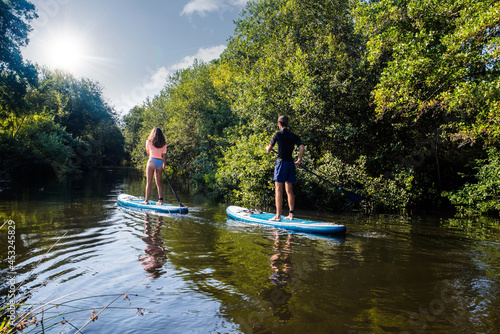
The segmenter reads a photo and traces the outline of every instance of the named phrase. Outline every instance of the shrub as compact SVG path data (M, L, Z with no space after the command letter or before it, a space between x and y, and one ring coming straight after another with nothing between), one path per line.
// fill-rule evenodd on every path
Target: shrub
M459 211L473 213L494 213L500 211L500 154L496 148L490 148L488 151L488 159L477 159L475 162L477 172L475 176L477 183L467 183L457 191L445 192L443 193Z

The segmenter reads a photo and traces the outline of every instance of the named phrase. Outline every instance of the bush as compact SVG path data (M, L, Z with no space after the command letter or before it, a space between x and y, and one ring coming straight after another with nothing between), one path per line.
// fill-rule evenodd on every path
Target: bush
M386 178L382 175L375 177L368 175L366 168L366 157L361 157L352 165L344 163L339 159L327 153L319 162L320 166L318 169L320 174L324 175L329 181L340 186L345 189L360 194L365 198L362 204L364 210L369 212L376 211L386 211L403 212L412 201L413 173L402 170L391 179Z
M1 161L0 167L7 177L12 177L16 179L29 179L40 176L51 174L61 177L65 176L68 172L74 172L79 169L77 164L72 160L75 155L75 147L79 146L79 141L72 138L59 124L55 123L52 116L42 115L36 115L27 119L16 135L16 137L4 132L0 135Z
M270 140L266 135L260 134L250 134L252 135L242 136L235 144L224 151L223 155L218 164L218 169L216 175L216 192L227 201L250 207L265 207L274 202L274 185L272 180L273 172L273 162L275 158L272 154L268 154L265 150L265 144Z
M463 187L456 191L448 192L443 193L459 211L473 213L495 213L500 212L500 154L496 148L490 148L488 151L488 156L487 160L479 159L475 161L477 172L475 176L477 183L466 183Z

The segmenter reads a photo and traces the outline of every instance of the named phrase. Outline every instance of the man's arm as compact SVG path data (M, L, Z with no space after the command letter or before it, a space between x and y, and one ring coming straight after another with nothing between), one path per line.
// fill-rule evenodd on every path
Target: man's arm
M277 140L277 135L276 132L273 136L269 145L265 147L265 148L268 154L269 153L272 151L272 150Z

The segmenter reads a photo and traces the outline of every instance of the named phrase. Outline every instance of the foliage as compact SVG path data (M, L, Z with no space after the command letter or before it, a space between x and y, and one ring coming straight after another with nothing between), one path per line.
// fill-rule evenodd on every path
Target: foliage
M7 172L16 179L28 178L29 179L50 174L62 175L76 170L72 162L74 155L74 148L78 146L80 142L74 139L58 124L54 120L54 116L42 115L34 115L28 119L15 137L5 133L0 134L1 159L1 163L0 167L2 171Z
M483 1L456 0L436 1L432 0L420 1L407 0L403 1L384 0L375 2L361 2L358 8L359 29L368 32L368 60L381 71L380 80L373 92L378 118L389 118L396 129L409 130L412 137L428 133L439 133L442 139L457 140L462 145L479 141L489 143L498 142L500 82L498 76L500 69L498 41L500 37L500 3L496 1Z
M490 148L488 151L488 158L485 160L480 159L476 160L476 165L475 169L477 172L475 175L476 183L466 183L461 189L444 193L444 196L448 197L452 203L464 212L496 213L500 212L500 154L496 148Z
M499 101L499 76L498 47L500 11L499 1L417 1L409 0L401 1L384 0L373 2L360 2L355 11L358 31L367 34L367 59L373 72L380 78L372 93L377 121L387 126L382 133L386 140L379 150L381 161L392 162L402 168L413 170L415 178L414 194L420 193L419 202L439 204L439 191L456 188L458 173L467 171L467 161L481 157L484 153L481 144L492 145L498 143ZM370 159L392 174L390 164L381 164Z
M224 152L223 156L220 160L216 175L217 187L218 193L224 195L226 200L251 207L264 207L271 204L274 200L274 184L272 181L272 168L275 158L266 152L263 143L269 140L268 136L261 134L239 134L234 145L229 146Z
M407 171L401 171L391 179L386 178L382 175L376 177L370 176L366 168L366 157L361 157L352 165L344 163L340 160L330 154L326 154L319 162L319 172L327 178L331 183L342 185L342 188L362 195L365 199L363 203L365 210L371 212L380 210L400 212L404 210L414 199L413 178L412 173Z
M321 152L334 151L336 155L355 160L359 151L341 149L337 142L354 147L363 140L361 127L364 121L370 124L367 106L370 92L361 62L363 45L359 35L354 34L354 24L349 18L350 10L349 1L331 1L327 2L268 0L249 3L240 20L236 22L235 35L230 38L227 49L222 56L222 76L217 83L233 101L233 108L241 118L248 120L254 131L272 131L279 115L286 114L293 120L294 127L300 130L303 140L315 148L314 155L321 156ZM225 75L225 70L232 73Z
M2 0L0 3L0 104L0 118L12 117L16 118L25 113L26 109L23 106L22 99L29 86L37 85L37 74L33 65L23 61L21 54L20 48L27 45L28 41L28 34L32 29L29 22L37 17L34 5L28 1L24 0L12 1L6 1Z
M124 145L124 149L127 154L128 161L139 161L141 157L136 157L132 155L134 148L138 147L141 142L138 134L142 127L142 124L144 120L144 107L135 106L123 117L124 129L123 127Z
M144 164L147 158L144 147L144 143L152 128L158 125L163 131L167 141L168 166L179 175L185 174L190 175L196 186L204 187L213 182L215 173L216 160L225 144L225 132L235 121L227 102L220 97L213 84L211 65L206 63L196 62L192 67L172 74L168 79L167 84L160 94L145 103L143 107L136 107L131 115L124 119L126 142L135 143L128 148L135 146L130 152L133 161L139 165Z
M53 72L46 69L40 69L39 87L31 87L22 99L27 109L22 115L9 117L0 122L1 129L0 144L3 149L1 171L14 178L31 178L46 175L54 175L60 178L68 174L79 175L80 171L104 164L118 164L123 156L123 137L115 122L113 111L105 101L100 87L87 79L76 79L70 74L58 71Z

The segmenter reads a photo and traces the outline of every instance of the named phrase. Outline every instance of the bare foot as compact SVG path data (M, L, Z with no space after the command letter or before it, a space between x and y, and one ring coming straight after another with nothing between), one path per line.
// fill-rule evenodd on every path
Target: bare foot
M149 204L149 201L147 200L144 201L139 203L141 204L145 204L145 205Z
M288 216L283 219L287 220L293 220L294 218L293 214L289 214Z
M277 221L277 222L281 221L281 217L280 216L276 216L268 220L271 221Z
M163 205L163 201L161 200L159 200L155 203L158 205Z

